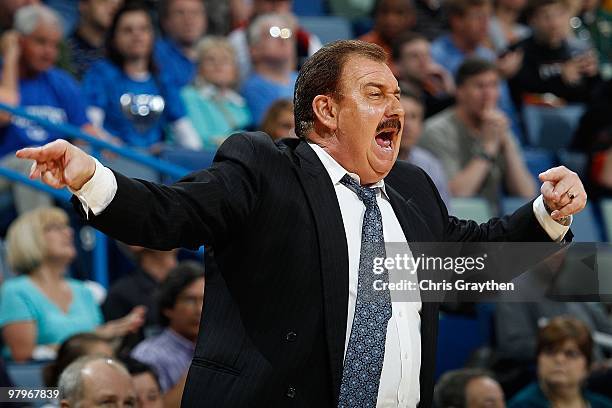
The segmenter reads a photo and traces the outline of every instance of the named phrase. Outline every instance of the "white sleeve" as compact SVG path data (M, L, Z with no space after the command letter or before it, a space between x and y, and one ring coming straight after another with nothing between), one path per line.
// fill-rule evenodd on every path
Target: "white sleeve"
M197 132L193 126L190 120L186 117L182 117L171 124L173 134L178 145L194 150L198 150L202 149L202 142Z
M76 191L69 189L80 201L88 218L90 208L94 215L100 214L112 201L117 191L117 181L112 171L108 168L103 166L98 160L94 158L96 164L96 168L94 174L90 180L82 186L80 190Z
M533 203L533 210L536 218L542 227L553 240L557 242L561 241L568 231L573 220L573 216L570 216L569 221L566 225L561 224L552 218L548 213L544 205L543 197L541 194Z

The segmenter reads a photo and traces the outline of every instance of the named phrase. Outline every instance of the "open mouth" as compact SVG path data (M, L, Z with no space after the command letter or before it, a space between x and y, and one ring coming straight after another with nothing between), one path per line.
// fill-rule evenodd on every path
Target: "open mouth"
M375 137L376 143L382 148L386 150L392 150L393 146L394 138L397 133L397 129L393 128L394 129L382 129L378 131Z

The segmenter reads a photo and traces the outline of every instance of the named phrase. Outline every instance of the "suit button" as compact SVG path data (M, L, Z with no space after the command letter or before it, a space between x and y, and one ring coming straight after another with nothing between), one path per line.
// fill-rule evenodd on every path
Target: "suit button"
M297 337L297 333L293 332L294 331L289 331L286 335L286 340L289 342L293 342L295 341Z
M289 398L295 398L296 392L295 388L294 387L290 387L287 389L286 396Z

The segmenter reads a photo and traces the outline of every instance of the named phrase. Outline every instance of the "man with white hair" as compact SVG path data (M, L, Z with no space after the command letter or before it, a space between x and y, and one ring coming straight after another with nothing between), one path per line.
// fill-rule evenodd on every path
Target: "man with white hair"
M54 67L58 54L58 47L62 37L62 27L60 17L51 9L42 5L30 5L19 9L15 14L13 29L3 35L2 59L3 63L0 69L0 102L21 107L29 113L46 119L55 124L68 123L93 133L93 129L86 116L86 109L81 91L77 83L68 73ZM7 156L0 164L25 173L30 168L28 163L14 159L13 152L27 146L44 144L63 136L61 133L43 128L28 120L0 112L0 158ZM19 213L41 206L50 204L50 198L46 195L16 184L13 192L16 206ZM3 178L0 182L0 190L8 185Z
M69 408L73 407L86 408L102 406L112 406L118 408L137 407L137 399L131 376L125 367L116 360L107 357L95 356L85 356L71 363L62 373L58 382L60 404L61 408Z
M271 104L281 98L292 98L297 74L295 70L296 63L295 44L295 23L288 15L271 13L259 16L251 24L248 29L248 37L253 70L242 86L241 93L245 98L252 115L254 124L259 125L265 113Z

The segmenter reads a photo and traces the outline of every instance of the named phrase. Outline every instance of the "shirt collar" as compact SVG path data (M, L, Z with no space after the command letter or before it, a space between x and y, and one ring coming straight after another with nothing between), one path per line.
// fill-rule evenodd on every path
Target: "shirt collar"
M340 181L345 174L347 174L355 180L361 185L359 175L349 172L344 168L330 155L323 148L316 144L308 141L309 145L314 151L328 173L333 184L336 185L341 184ZM384 179L383 179L369 186L371 188L380 188L384 196L388 199L388 196L385 189Z
M171 328L167 327L164 331L165 335L169 338L176 344L182 348L193 351L194 349L195 351L195 344L189 340L177 333L173 330Z

